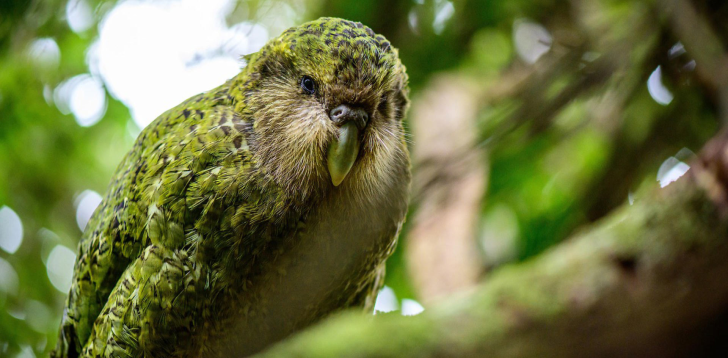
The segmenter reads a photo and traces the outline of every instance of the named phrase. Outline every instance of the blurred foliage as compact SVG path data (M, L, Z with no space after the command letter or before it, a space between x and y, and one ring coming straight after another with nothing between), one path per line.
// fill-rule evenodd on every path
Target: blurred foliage
M435 73L447 71L477 83L480 107L477 120L482 154L490 167L487 193L482 205L482 218L516 217L501 223L504 231L517 236L517 260L533 256L566 237L579 226L599 219L617 206L625 203L644 185L654 185L659 166L672 155L685 162L683 147L696 152L718 129L716 94L693 73L690 53L670 51L679 41L658 9L660 1L581 0L568 2L543 0L505 0L239 1L229 15L228 22L259 21L275 34L278 3L287 3L290 9L306 9L300 20L332 15L362 22L388 37L397 48L409 71L413 102ZM60 111L53 98L55 89L70 77L90 72L86 52L98 35L97 25L80 33L72 32L66 20L66 0L3 0L0 4L0 206L12 208L22 220L23 241L16 253L0 252L0 259L8 262L17 274L19 284L14 290L0 284L0 356L46 356L55 342L64 294L51 284L45 263L51 250L58 244L74 249L80 234L74 203L79 193L89 189L102 194L114 169L135 138L130 111L117 99L106 93L107 108L102 120L89 127L79 126L71 113ZM417 298L405 269L405 258L400 247L388 263L387 283L401 297ZM531 62L524 57L516 40L518 30L533 31L542 27L549 35L534 47L546 46L543 56ZM50 63L37 62L28 54L32 42L41 38L53 38L61 51L59 61ZM659 65L662 71L662 82L675 97L667 106L656 102L648 92L647 81ZM703 1L696 8L709 15L709 22L724 30L727 7L716 1ZM95 24L99 23L116 2L91 0ZM407 245L407 227L400 243Z

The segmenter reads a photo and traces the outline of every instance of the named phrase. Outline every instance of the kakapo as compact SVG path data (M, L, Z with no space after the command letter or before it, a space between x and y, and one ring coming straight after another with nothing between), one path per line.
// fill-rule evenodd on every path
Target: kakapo
M402 121L408 106L408 78L395 48L383 37L360 23L334 18L323 18L289 29L247 58L241 73L215 89L193 97L166 112L144 129L117 169L102 203L93 215L81 239L73 277L54 357L224 357L250 355L335 311L356 306L371 312L383 279L385 259L392 253L407 210L410 164Z

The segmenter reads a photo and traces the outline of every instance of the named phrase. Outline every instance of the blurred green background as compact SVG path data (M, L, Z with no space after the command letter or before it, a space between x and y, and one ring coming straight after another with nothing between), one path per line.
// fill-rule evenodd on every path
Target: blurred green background
M88 0L4 0L0 2L0 356L46 356L55 342L79 237L104 192L113 171L144 126L168 108L231 77L244 65L239 56L252 53L284 29L321 16L334 16L362 22L388 38L398 49L410 76L412 106L407 124L411 131L415 174L412 209L398 249L388 264L387 286L377 308L415 314L433 300L486 279L488 272L505 263L523 261L571 235L579 227L604 217L614 208L639 199L639 187L665 185L687 171L690 158L720 128L720 99L710 75L710 61L695 62L716 46L725 48L728 7L720 1L693 1L698 23L715 31L690 44L691 28L678 28L666 10L674 1L571 0L385 0L363 1L309 0L269 1L221 0L110 1Z

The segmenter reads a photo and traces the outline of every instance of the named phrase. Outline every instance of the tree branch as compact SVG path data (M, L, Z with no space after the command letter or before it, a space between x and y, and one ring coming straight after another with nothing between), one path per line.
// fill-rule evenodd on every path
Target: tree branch
M717 334L724 334L728 301L728 259L726 188L728 184L728 136L722 135L707 145L703 153L684 177L663 189L654 190L631 205L622 208L589 229L528 262L504 267L470 293L451 298L415 317L389 315L369 317L348 313L329 320L278 345L261 355L265 357L293 356L300 357L462 357L479 356L502 357L560 357L657 356L662 357L703 356L716 350Z

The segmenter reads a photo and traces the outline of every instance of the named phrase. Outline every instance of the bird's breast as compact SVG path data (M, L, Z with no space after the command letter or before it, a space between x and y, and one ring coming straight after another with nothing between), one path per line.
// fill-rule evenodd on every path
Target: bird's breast
M247 291L242 294L241 314L234 318L225 333L208 344L213 354L222 357L252 354L302 328L331 312L344 308L363 304L360 298L371 294L362 290L370 289L386 258L392 251L397 232L404 216L405 205L388 205L394 198L382 198L381 205L361 205L351 202L350 195L345 195L346 186L336 189L324 198L301 224L300 228L285 239L285 243L257 263L264 273L249 282Z

